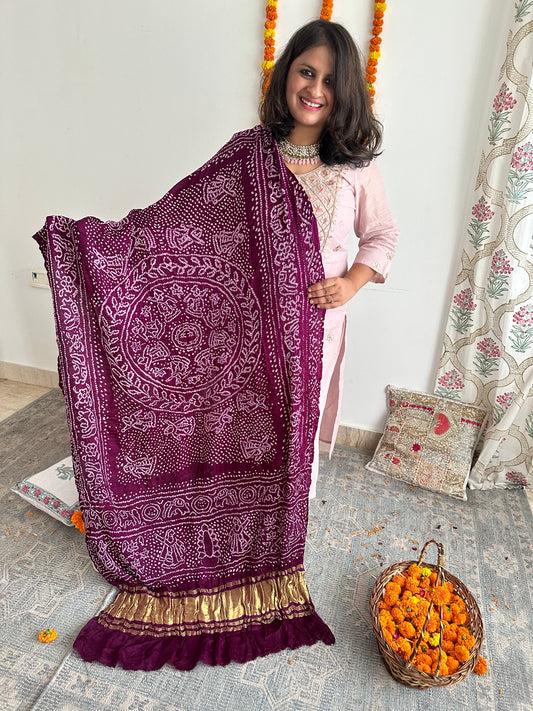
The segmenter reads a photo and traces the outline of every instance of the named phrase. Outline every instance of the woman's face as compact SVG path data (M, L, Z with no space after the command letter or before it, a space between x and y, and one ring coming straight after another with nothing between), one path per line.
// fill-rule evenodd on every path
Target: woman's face
M327 44L308 49L296 58L291 65L287 76L286 89L286 99L289 110L295 122L294 133L311 138L313 142L318 141L333 107L334 98L333 83L333 61L331 52Z

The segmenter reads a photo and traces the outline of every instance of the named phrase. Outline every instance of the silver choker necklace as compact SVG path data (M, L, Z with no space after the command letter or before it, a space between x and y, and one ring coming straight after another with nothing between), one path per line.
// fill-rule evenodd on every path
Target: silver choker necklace
M296 145L290 142L286 138L282 138L279 142L279 149L282 156L287 163L303 165L310 165L318 163L320 160L319 150L320 152L320 144L304 145L305 146Z

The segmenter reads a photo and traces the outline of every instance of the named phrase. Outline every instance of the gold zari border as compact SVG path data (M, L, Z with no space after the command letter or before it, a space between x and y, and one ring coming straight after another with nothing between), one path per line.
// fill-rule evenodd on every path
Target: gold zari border
M158 637L168 636L177 634L187 636L208 633L235 631L254 624L267 624L276 620L287 619L309 615L314 612L307 588L304 571L299 569L292 569L270 577L254 578L247 581L239 581L232 585L220 586L210 591L205 589L180 594L159 592L150 593L145 589L122 590L114 601L99 616L98 621L105 627L133 634L147 634Z

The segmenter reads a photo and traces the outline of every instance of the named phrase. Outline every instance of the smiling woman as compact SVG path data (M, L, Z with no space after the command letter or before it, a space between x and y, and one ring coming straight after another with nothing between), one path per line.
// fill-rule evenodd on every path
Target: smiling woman
M368 281L383 282L388 274L398 232L396 223L389 211L381 179L374 160L378 154L381 138L381 126L372 113L368 89L359 51L349 33L340 24L319 20L303 26L290 40L274 67L262 108L262 120L272 130L285 164L309 198L316 218L325 278L310 285L307 292L311 306L325 311L320 408L321 417L315 444L311 489L314 496L318 473L319 440L323 451L331 453L338 428L344 368L345 326L346 305ZM352 227L359 240L359 249L353 264L348 269L348 242Z

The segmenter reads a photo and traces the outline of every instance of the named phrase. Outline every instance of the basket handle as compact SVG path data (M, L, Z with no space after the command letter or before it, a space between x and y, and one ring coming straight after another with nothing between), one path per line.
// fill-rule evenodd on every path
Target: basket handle
M436 583L441 585L445 583L444 570L445 559L444 552L444 545L432 539L425 543L422 549L419 557L418 564L421 568L423 561L423 557L427 547L431 544L435 544L438 550L437 561L437 576ZM418 638L407 661L408 668L410 668L423 639L433 606L434 606L432 601L428 608L423 626ZM442 606L439 609L439 653L435 675L438 675L441 666L442 654L443 624L443 611Z
M442 543L440 543L433 539L431 539L425 543L419 556L418 565L421 566L423 562L423 557L427 547L431 544L435 544L438 550L437 561L437 566L441 571L443 567L444 569L445 562L444 547Z

